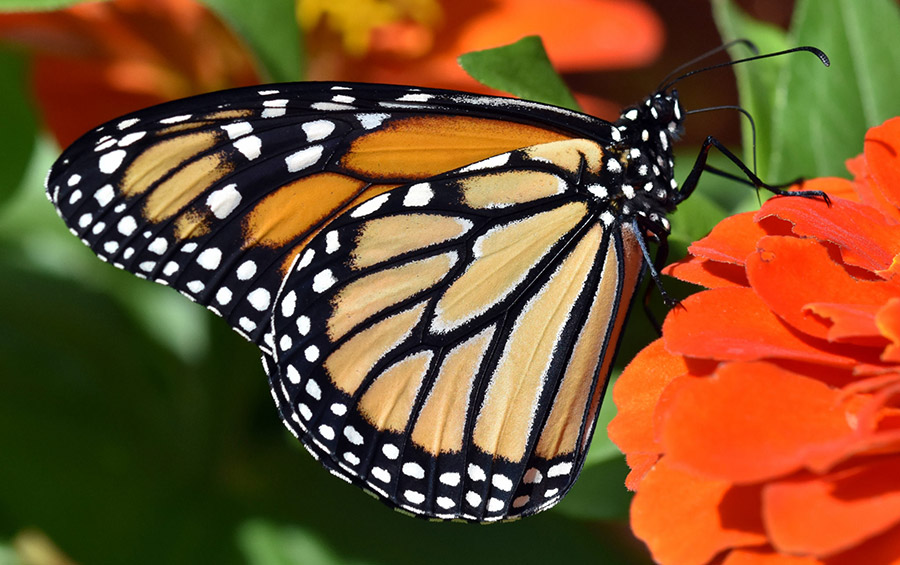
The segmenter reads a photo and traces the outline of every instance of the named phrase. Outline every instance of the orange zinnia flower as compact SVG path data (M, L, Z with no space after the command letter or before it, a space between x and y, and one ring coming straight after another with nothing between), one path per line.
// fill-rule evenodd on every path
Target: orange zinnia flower
M900 562L900 279L896 275L900 269L900 117L868 131L863 154L847 163L856 180L825 178L806 182L802 188L828 192L833 204L802 198L774 198L757 211L728 218L689 249L691 257L668 268L667 274L708 287L668 314L662 338L645 349L624 371L613 393L619 412L608 431L623 450L632 469L627 485L637 491L631 509L632 527L659 562L685 564L718 563L839 564Z
M299 21L306 30L310 59L309 80L348 80L382 83L408 84L483 92L489 91L466 74L457 63L457 57L463 53L506 45L529 35L538 35L542 37L550 59L560 72L571 72L634 67L648 64L656 58L663 45L663 26L654 11L639 0L471 0L297 0ZM589 112L610 117L618 117L619 106L584 97L578 97Z
M24 46L35 54L32 73L34 93L44 121L61 145L65 146L93 127L117 116L154 104L203 92L258 83L258 78L252 60L237 38L206 8L194 0L112 0L108 2L80 4L59 11L0 14L0 40Z

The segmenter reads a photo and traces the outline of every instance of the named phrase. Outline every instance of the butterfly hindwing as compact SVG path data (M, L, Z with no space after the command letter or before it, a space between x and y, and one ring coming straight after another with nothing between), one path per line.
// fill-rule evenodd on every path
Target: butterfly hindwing
M400 186L344 213L313 239L296 260L276 300L267 363L272 390L286 425L332 472L375 493L393 505L425 517L490 521L528 515L555 503L571 487L584 459L615 345L643 263L630 227L604 222L591 210L591 196L580 183L585 163L602 150L574 139L501 154L423 182Z

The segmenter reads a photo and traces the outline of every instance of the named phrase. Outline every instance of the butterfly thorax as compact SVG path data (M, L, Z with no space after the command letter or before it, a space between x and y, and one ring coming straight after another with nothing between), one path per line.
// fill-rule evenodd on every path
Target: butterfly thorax
M641 104L624 109L614 126L622 138L608 149L610 159L606 162L604 173L612 173L616 175L615 185L618 189L616 194L610 194L609 204L618 218L635 218L642 227L652 234L664 237L669 231L669 223L665 216L674 209L678 187L673 175L674 162L672 148L683 129L684 111L675 92L669 93L661 92L647 98Z

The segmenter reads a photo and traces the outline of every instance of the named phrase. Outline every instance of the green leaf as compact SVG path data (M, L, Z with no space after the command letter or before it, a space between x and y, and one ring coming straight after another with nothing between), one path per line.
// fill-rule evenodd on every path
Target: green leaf
M592 520L622 520L627 519L631 500L633 495L626 489L624 484L628 471L624 456L620 455L584 469L572 489L554 509L560 513L573 518Z
M748 17L735 8L731 0L714 0L716 20L726 41L742 34L767 46L766 50L810 44L825 51L831 59L831 67L826 69L805 53L737 66L742 105L753 113L759 133L759 171L762 177L773 182L784 182L800 176L849 176L843 162L860 152L866 129L900 113L900 86L895 77L900 76L900 45L896 40L900 32L900 10L894 0L873 0L865 3L852 0L802 0L798 2L786 46L768 41L776 35Z
M304 65L300 33L295 14L294 0L269 0L265 2L248 2L244 0L203 0L207 5L221 16L242 37L247 41L267 74L266 79L270 81L283 82L301 80L304 74Z
M767 173L772 144L772 120L774 99L773 93L777 90L782 69L787 62L786 58L775 58L770 60L733 66L737 80L741 104L754 118L757 130L757 138L758 174L767 179ZM746 15L730 0L713 0L713 13L723 39L729 41L741 38L751 38L761 53L776 52L790 47L786 33L782 30L767 23L756 21ZM752 127L745 126L743 132L744 160L750 164L753 159L752 151L753 145ZM731 51L734 59L753 55L748 49L742 46L735 46Z
M0 11L13 12L22 11L55 10L90 1L92 0L0 0Z
M848 0L801 0L796 7L791 34L797 44L812 44L822 49L831 57L832 67L823 73L813 65L795 65L785 79L786 95L774 118L777 129L773 151L773 172L779 172L785 179L796 173L820 176L847 176L844 161L860 152L866 130L890 117L900 114L900 85L895 78L900 75L900 47L896 40L900 33L900 10L894 0L871 0L867 2ZM803 163L808 170L794 171L795 163Z
M361 564L361 561L350 561L339 558L331 548L325 545L320 537L302 527L278 525L269 521L256 519L242 524L238 532L238 541L249 565L291 565L295 564L314 565L330 565L356 563Z
M509 45L492 49L467 53L460 56L457 61L467 73L484 85L509 93L519 98L541 102L575 110L579 109L578 104L550 62L540 38L536 36L529 36Z
M24 58L4 50L0 50L0 81L4 86L0 91L0 154L3 158L0 168L0 205L4 204L21 182L26 170L35 145L38 130L35 116L27 96L27 74Z

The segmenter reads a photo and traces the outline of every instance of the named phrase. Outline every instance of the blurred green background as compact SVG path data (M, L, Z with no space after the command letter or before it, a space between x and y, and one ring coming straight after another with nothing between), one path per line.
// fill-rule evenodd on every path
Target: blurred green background
M15 26L3 28L0 14L0 269L0 563L250 563L254 564L533 563L562 562L643 563L650 557L629 531L625 461L603 432L615 408L607 401L583 475L567 498L554 509L519 522L486 526L428 523L401 515L326 473L284 429L277 416L256 351L211 314L176 293L104 265L66 230L43 194L43 177L60 149L47 129L34 80L34 51L16 42ZM865 130L900 112L900 17L896 0L803 0L791 2L756 2L752 17L727 0L658 1L641 3L658 13L667 37L662 55L647 68L565 73L568 85L621 105L643 98L676 65L733 37L751 37L764 52L802 44L816 45L832 56L832 68L825 70L810 56L801 54L737 68L740 103L756 117L759 176L776 183L799 176L847 175L842 162L860 151ZM315 63L295 19L293 1L273 0L264 9L240 0L209 0L205 3L244 43L263 78L298 81ZM725 215L759 206L753 190L709 175L692 198L672 217L676 255ZM703 137L712 132L736 148L750 137L735 112L712 112L688 119L688 136L679 150L680 175L685 175ZM738 103L728 70L687 80L678 86L688 108ZM655 336L645 318L635 313L618 361L620 366ZM59 0L0 0L1 11L54 8L78 3ZM64 84L46 96L67 97ZM680 297L689 291L672 283L671 292Z

